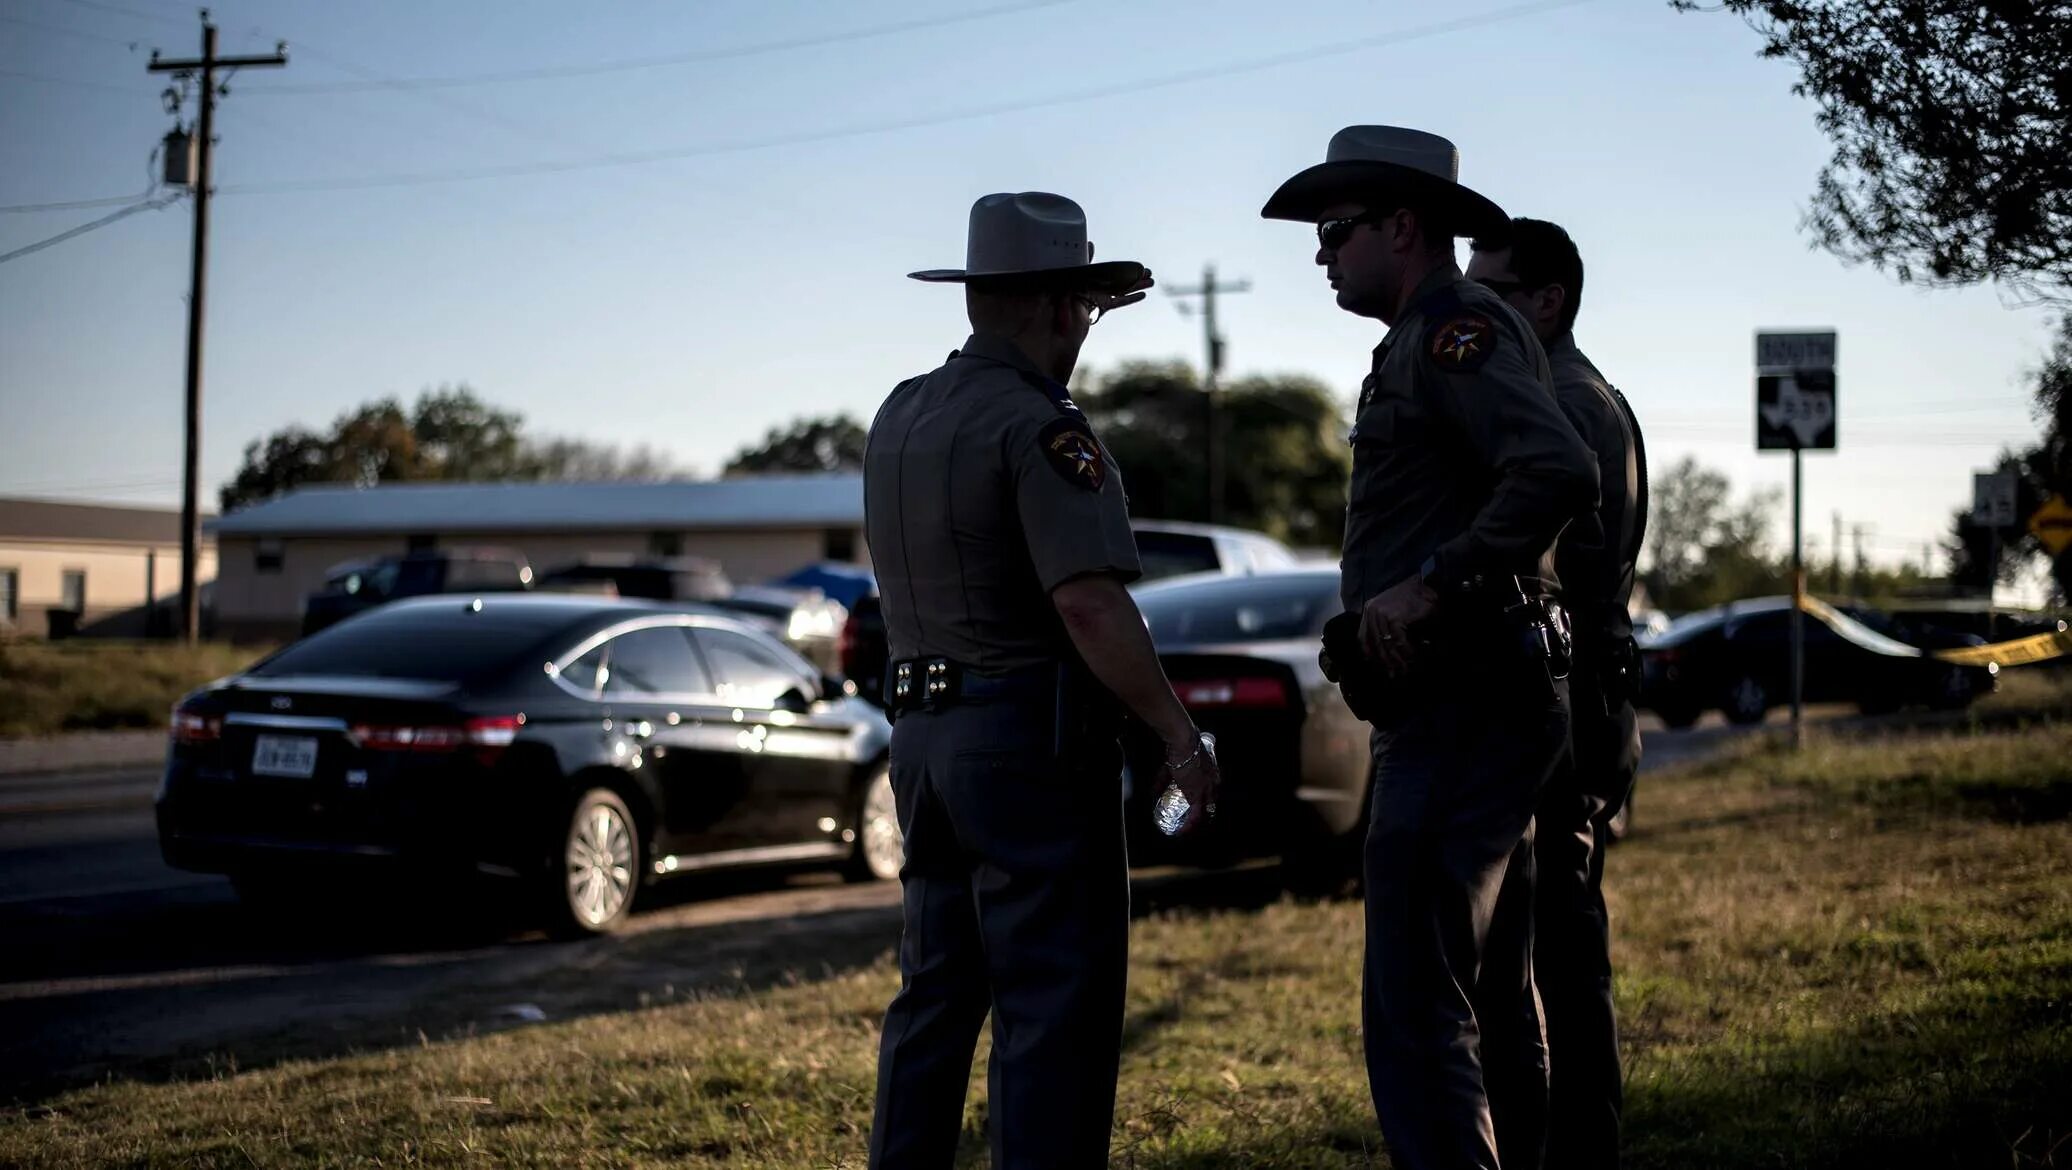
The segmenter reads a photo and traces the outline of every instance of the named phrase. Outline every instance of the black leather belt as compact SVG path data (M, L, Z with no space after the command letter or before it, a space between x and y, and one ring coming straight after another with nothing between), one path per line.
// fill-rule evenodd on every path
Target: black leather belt
M947 657L926 657L896 661L889 664L884 691L888 711L897 712L940 708L960 703L1035 698L1051 699L1055 693L1058 664L1040 664L999 674L978 673Z

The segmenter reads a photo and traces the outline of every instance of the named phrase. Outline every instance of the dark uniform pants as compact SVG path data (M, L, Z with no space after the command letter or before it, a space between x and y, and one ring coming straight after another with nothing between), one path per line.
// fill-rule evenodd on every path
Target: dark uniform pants
M902 870L905 924L900 949L902 986L886 1012L869 1165L884 1170L948 1168L953 1163L978 1031L990 1007L994 1035L988 1076L992 1167L1067 1170L1106 1167L1120 1049L1129 920L1129 890L1122 815L1119 750L1111 742L1055 757L1052 704L998 702L903 714L894 727L891 776L907 855Z
M1573 757L1550 784L1538 812L1535 973L1543 1001L1552 1060L1550 1123L1547 1135L1547 1166L1585 1170L1616 1167L1623 1097L1612 992L1608 921L1601 885L1608 824L1629 797L1640 754L1635 709L1622 699L1608 702L1593 682L1579 674L1574 689Z
M1408 1170L1482 1170L1499 1167L1499 1143L1537 1148L1534 1113L1544 1109L1546 1058L1532 976L1531 831L1534 807L1566 749L1569 721L1565 683L1550 686L1541 666L1488 669L1473 678L1436 680L1423 692L1432 695L1376 729L1372 739L1376 769L1365 857L1366 929L1363 1022L1370 1088L1393 1165Z

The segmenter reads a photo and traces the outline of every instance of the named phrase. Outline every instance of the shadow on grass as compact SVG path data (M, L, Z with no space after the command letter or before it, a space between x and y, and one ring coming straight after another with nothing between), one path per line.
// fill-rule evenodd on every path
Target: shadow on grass
M696 995L736 995L838 976L876 964L896 950L902 917L896 889L846 890L824 876L766 872L704 875L656 887L633 933L582 942L549 941L492 908L420 919L332 909L272 919L252 914L221 896L93 914L0 916L6 937L35 955L0 997L0 1101L32 1105L71 1088L112 1077L159 1082L395 1047L649 1007ZM1217 872L1179 870L1136 877L1134 912L1187 916L1268 904L1278 896L1278 870L1257 867Z
M1631 1167L2019 1167L2072 1165L2072 1012L2072 964L2062 947L2025 950L1992 978L1958 982L1919 1008L1872 1015L1851 1028L1770 1042L1708 1044L1701 1055L1654 1058L1645 1052L1628 1062L1627 1165Z

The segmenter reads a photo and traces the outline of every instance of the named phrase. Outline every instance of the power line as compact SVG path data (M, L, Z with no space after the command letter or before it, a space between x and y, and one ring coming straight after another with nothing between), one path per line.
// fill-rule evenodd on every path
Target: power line
M341 70L359 75L374 82L376 88L394 88L399 92L439 105L481 122L499 127L527 141L550 137L585 153L583 161L594 162L604 158L592 145L546 129L538 124L528 124L443 93L390 85L398 80L376 70L350 62L331 53L326 53L303 42L296 42L298 51ZM263 89L247 92L269 92Z
M0 255L0 264L20 258L113 223L141 211L160 209L178 200L184 192L176 192L156 199L134 203L100 219L79 226L55 236Z
M1156 78L1112 84L1039 98L822 130L794 132L760 138L606 155L586 160L563 160L466 169L379 175L356 179L315 179L223 186L221 194L280 194L399 187L532 176L655 163L808 144L938 126L1023 111L1098 100L1296 64L1490 25L1593 2L1589 0L1545 0L1488 13L1415 27L1406 30L1183 71Z
M290 95L361 92L378 89L423 90L469 87L514 82L570 78L705 63L850 42L951 25L1076 2L1072 0L1022 0L945 16L910 19L847 32L783 39L730 48L628 58L585 64L538 67L471 74L408 78L373 79L356 82L324 82L268 86L264 93Z
M131 96L135 96L142 92L133 87L83 79L70 78L11 69L0 69L0 76L12 77L52 84L122 93Z
M132 479L132 480L45 482L22 484L0 485L0 492L34 494L45 492L114 491L141 490L179 486L179 479L162 479L152 480Z
M133 50L137 49L141 43L138 39L126 40L101 34L91 33L59 25L48 24L11 15L0 15L0 21L82 40L121 46Z
M0 213L22 213L88 209L129 204L149 198L152 193L148 190L140 194L93 199L46 203L0 206Z
M93 0L68 0L73 6L119 15L177 25L183 29L191 26L189 21L168 14L137 10Z

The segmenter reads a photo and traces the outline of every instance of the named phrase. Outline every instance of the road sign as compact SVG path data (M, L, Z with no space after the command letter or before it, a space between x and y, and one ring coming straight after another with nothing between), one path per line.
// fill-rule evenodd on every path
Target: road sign
M1836 333L1832 331L1812 332L1759 332L1756 336L1756 364L1759 372L1784 372L1821 369L1831 371L1835 368Z
M1836 334L1832 331L1757 332L1756 336L1757 412L1757 450L1833 450L1836 446L1835 372Z
M2068 547L2072 547L2072 506L2063 495L2053 495L2028 520L2028 530L2036 536L2054 558L2063 554Z
M1803 370L1797 372L1762 374L1757 377L1757 450L1833 450L1838 445L1833 371Z
M1836 333L1831 331L1762 332L1756 333L1757 450L1789 450L1792 454L1792 587L1795 600L1790 623L1791 668L1790 685L1792 743L1801 747L1805 660L1801 610L1805 595L1802 535L1802 451L1836 448L1835 372Z
M2012 472L1974 473L1974 500L1971 518L1976 525L2007 529L2018 523L2017 504L2017 479Z

